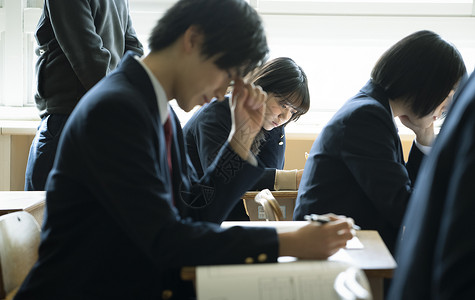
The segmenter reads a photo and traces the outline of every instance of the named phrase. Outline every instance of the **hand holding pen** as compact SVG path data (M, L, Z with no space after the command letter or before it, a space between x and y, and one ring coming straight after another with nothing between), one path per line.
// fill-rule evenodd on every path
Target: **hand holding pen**
M354 237L355 231L351 226L353 222L352 219L336 216L329 216L330 222L323 226L316 222L312 221L296 230L287 232L279 233L279 244L280 242L279 253L280 256L294 256L303 259L325 259L335 253L340 249L345 247L348 241Z
M304 218L307 221L313 222L317 222L321 224L325 224L329 222L333 221L330 215L325 215L312 214L308 215L305 215ZM361 227L357 225L352 221L352 229L357 230L361 230Z

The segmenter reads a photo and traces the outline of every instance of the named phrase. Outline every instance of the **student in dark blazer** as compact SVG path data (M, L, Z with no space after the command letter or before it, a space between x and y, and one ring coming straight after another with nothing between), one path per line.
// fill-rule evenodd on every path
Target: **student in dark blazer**
M453 45L444 40L438 34L428 31L419 31L405 37L385 52L372 70L371 78L363 88L340 108L318 136L311 149L300 184L294 216L294 220L302 220L305 214L332 212L352 217L363 229L378 230L389 249L393 251L399 229L424 153L429 151L435 136L433 122L442 116L461 78L466 72L462 57ZM397 127L394 120L396 117L416 135L407 163L403 160L403 153Z
M402 240L398 242L396 257L398 265L394 277L388 299L393 300L438 299L475 299L475 241L473 237L475 226L473 218L475 210L475 91L475 74L471 74L468 81L457 93L438 137L430 154L423 165L403 222L405 229Z
M284 166L285 144L285 125L295 120L308 111L310 104L310 99L306 74L292 59L285 57L279 57L268 62L248 76L247 81L259 86L269 95L266 108L264 125L257 135L251 147L252 152L266 168L263 177L255 178L256 184L250 189L259 190L267 188L272 190L287 189L297 190L303 170L282 170ZM185 125L183 129L188 153L198 175L202 175L212 162L227 139L231 130L232 125L230 103L231 98L228 94L224 101L213 101L203 106ZM242 201L239 201L226 220L249 220Z
M149 41L150 53L142 58L129 54L125 56L117 69L100 82L83 97L68 120L61 137L56 160L46 186L46 214L43 226L38 260L23 283L15 299L186 299L193 296L190 281L184 289L177 274L183 266L263 262L275 261L280 254L308 258L324 258L338 250L352 237L349 220L340 219L323 226L310 224L294 232L279 234L272 228L239 228L221 229L217 224L194 221L181 215L183 206L204 206L216 216L225 216L233 203L229 203L249 188L263 171L249 151L253 136L260 130L263 118L266 96L261 89L243 82L242 76L261 62L268 50L262 24L257 12L242 0L181 0L172 6L154 28ZM177 117L167 102L174 98L185 112L215 97L222 98L231 80L235 82L233 100L235 107L233 116L237 130L229 139L203 177L198 179L188 162L182 133Z

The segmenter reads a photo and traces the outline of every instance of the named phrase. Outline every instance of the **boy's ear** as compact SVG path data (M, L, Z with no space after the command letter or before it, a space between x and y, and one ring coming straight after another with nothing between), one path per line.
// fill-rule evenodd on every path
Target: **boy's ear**
M185 31L184 36L184 49L186 53L188 53L200 47L201 47L203 40L203 35L202 30L198 27L194 25L192 25Z

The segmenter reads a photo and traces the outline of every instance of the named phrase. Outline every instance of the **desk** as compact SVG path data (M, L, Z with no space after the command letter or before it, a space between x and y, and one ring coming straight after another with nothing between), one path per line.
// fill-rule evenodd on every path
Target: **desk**
M28 212L34 216L41 228L43 222L44 208L45 204L46 194L44 191L0 191L0 215L2 215L17 211L23 210Z
M295 203L297 196L298 190L286 191L270 191L279 204L281 208L284 217L284 221L293 221L293 212L295 207ZM258 191L249 191L242 196L247 213L251 221L266 221L266 217L262 206L258 204L254 201L255 196L260 192Z
M349 249L351 250L342 249L328 259L332 261L339 261L349 263L356 266L365 272L366 275L370 284L374 300L383 299L383 278L391 278L396 267L396 263L377 231L369 230L362 230L357 232L356 235L364 246L364 249ZM182 271L182 278L185 280L195 280L195 268L184 268ZM223 222L224 227L227 227L227 222ZM234 224L239 222L231 222ZM246 222L251 224L254 222ZM258 222L262 223L266 222Z
M383 299L384 290L383 281L384 278L393 278L393 273L397 265L394 259L384 243L378 232L373 230L361 230L356 232L356 235L364 246L364 249L354 249L348 250L342 249L338 252L329 258L329 260L346 262L355 265L364 271L370 284L374 300Z

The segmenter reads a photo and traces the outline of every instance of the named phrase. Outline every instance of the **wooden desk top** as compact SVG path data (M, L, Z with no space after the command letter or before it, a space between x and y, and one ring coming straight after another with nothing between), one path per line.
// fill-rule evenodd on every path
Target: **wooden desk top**
M392 278L395 269L397 265L394 259L384 243L378 232L373 230L361 230L355 233L365 248L360 249L341 249L335 254L328 259L332 261L339 261L349 263L363 270L368 278ZM195 267L186 267L182 269L181 275L183 280L195 280ZM265 226L264 223L270 223L269 225L274 222L256 222L261 226ZM229 222L229 225L236 225L236 223L247 223L245 222ZM224 223L223 221L224 227L228 227L225 221ZM250 224L254 222L246 222Z
M26 211L34 216L40 226L42 225L44 213L46 194L44 191L0 191L0 215L4 215L12 212L21 211L21 210Z
M365 274L369 277L373 277L392 278L395 269L397 265L393 257L384 243L378 232L374 230L358 230L356 235L363 245L364 249L342 249L328 259L330 260L347 262L356 266L365 271Z
M13 211L24 210L28 208L32 208L39 205L44 205L46 194L44 191L0 191L0 211Z

